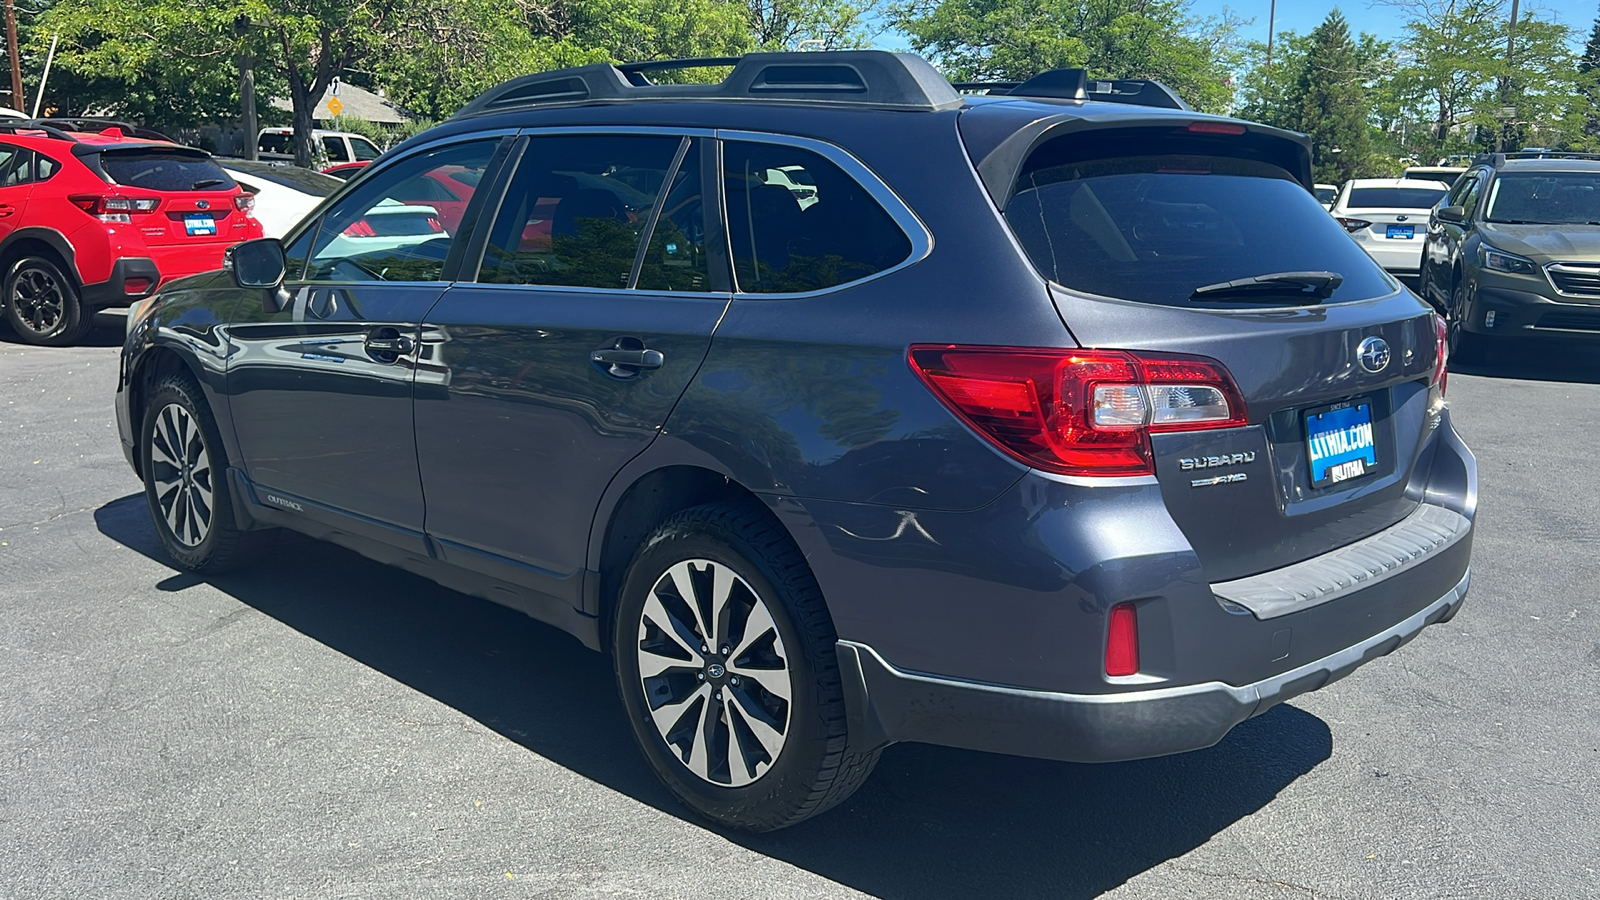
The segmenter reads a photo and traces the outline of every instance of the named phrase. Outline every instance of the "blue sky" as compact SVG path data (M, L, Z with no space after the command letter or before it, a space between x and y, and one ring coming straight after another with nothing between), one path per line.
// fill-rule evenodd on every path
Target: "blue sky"
M1276 28L1280 32L1290 30L1303 33L1312 29L1337 5L1355 32L1366 31L1386 40L1401 38L1404 19L1393 7L1369 6L1366 0L1338 3L1321 0L1277 0ZM1205 16L1221 14L1225 6L1244 19L1255 19L1253 24L1241 30L1242 37L1264 41L1267 31L1270 0L1192 0L1191 7L1195 14ZM1522 7L1537 6L1547 15L1551 14L1580 32L1580 40L1587 38L1600 5L1596 0L1524 0Z

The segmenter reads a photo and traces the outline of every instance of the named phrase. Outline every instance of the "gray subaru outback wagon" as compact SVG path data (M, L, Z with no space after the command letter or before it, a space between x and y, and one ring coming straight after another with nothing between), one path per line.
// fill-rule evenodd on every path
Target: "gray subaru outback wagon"
M908 740L1070 761L1124 761L1211 746L1243 720L1343 676L1456 613L1468 589L1476 463L1450 424L1441 322L1373 262L1316 203L1305 136L1193 111L1162 86L1055 70L1018 85L953 87L921 58L878 52L835 52L576 68L513 79L374 163L284 238L236 245L225 270L176 282L131 313L116 404L122 439L166 548L182 567L209 574L270 554L274 531L293 528L528 613L613 656L618 689L647 762L692 810L725 824L762 831L794 824L847 798L889 743ZM662 68L730 64L718 84L654 84Z

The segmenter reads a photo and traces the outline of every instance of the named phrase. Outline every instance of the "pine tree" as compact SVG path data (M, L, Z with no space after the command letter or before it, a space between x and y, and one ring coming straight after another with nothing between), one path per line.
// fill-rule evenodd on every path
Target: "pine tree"
M1339 183L1354 177L1364 168L1370 155L1370 128L1367 118L1369 107L1358 62L1357 49L1343 15L1336 7L1319 26L1311 32L1306 64L1297 86L1301 120L1312 139L1314 175L1318 182Z

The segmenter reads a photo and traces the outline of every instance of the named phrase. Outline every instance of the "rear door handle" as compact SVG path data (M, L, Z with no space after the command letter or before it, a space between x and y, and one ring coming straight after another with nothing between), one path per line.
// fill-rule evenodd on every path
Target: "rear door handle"
M636 339L624 338L618 340L613 347L596 350L591 353L591 361L603 367L608 374L617 378L631 378L638 374L639 370L660 368L664 363L664 354L657 350L636 346L643 343Z

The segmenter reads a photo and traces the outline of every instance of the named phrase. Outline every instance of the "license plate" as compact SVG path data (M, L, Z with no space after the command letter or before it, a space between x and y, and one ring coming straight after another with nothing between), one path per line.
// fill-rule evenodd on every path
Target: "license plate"
M1371 474L1377 465L1370 401L1355 401L1310 411L1305 414L1306 436L1312 487L1321 488Z
M187 235L194 236L215 235L217 231L213 216L208 213L193 213L185 215L184 220Z
M1389 225L1386 229L1386 237L1389 239L1402 239L1409 240L1414 238L1414 226L1410 225Z

